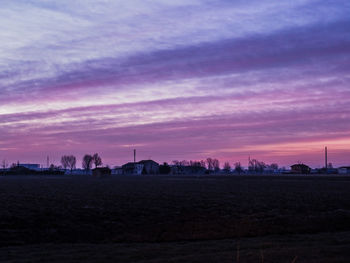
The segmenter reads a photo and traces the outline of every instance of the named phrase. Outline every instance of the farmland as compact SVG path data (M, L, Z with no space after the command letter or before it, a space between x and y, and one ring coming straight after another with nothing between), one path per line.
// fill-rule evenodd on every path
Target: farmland
M105 178L58 176L1 176L0 181L0 261L26 262L28 258L33 261L74 262L82 261L121 262L259 262L263 259L267 262L291 262L295 257L297 262L348 262L350 255L350 177L330 176L143 176L124 176Z

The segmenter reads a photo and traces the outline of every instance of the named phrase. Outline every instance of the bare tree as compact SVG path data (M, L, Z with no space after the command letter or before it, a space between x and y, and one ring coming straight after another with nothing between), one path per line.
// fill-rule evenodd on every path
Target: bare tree
M180 165L180 162L178 160L174 160L172 161L173 165L178 166Z
M72 173L72 170L76 168L76 157L72 155L70 155L68 161L68 166L70 169Z
M74 170L76 166L76 157L72 155L65 155L61 157L61 161L62 167L66 170L67 168L71 168L70 169L72 173L73 168Z
M95 166L95 168L96 168L101 165L102 165L102 160L100 156L99 157L98 153L96 153L91 157L93 158L93 162Z
M183 160L180 162L180 166L189 166L190 164L190 162L186 160Z
M240 162L237 162L234 164L235 168L235 173L236 171L239 175L243 172L243 168Z
M89 171L91 169L93 161L93 157L91 155L85 154L87 155L84 155L82 163L82 167L87 171Z
M8 166L8 162L4 159L3 158L1 165L1 167L5 170Z
M213 159L212 162L215 173L216 172L220 171L220 164L218 159Z
M278 164L277 163L273 163L269 165L268 164L268 168L269 168L274 171L278 170Z
M261 162L255 159L253 159L249 161L249 171L253 172L257 172L262 173L266 167L266 164L263 162Z
M195 167L202 167L202 165L200 161L190 161L190 166Z
M220 164L218 159L212 158L207 158L206 161L208 170L211 171L216 171L216 172L220 170Z
M65 155L61 157L61 161L62 167L66 170L69 165L69 156Z
M194 160L194 161L192 160L190 161L189 162L189 166L196 167L201 167L206 168L206 166L205 161L201 160L200 161Z
M229 163L230 162L225 162L224 165L223 170L227 173L229 173L231 171L231 167Z
M214 170L213 161L213 159L211 158L207 158L206 161L208 170L210 171Z
M261 173L263 173L265 168L268 166L263 162L261 161L262 162L258 162L258 171Z

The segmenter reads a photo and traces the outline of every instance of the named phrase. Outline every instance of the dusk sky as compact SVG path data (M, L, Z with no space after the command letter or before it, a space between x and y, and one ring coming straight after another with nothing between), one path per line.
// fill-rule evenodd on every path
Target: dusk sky
M326 145L329 149L329 161L337 166L350 164L350 0L299 0L289 1L265 0L239 1L177 0L114 0L0 0L0 160L5 159L10 163L19 161L46 164L46 156L50 156L50 161L58 165L62 154L75 154L79 167L84 153L99 153L104 163L113 166L133 160L132 149L137 148L137 159L153 159L159 162L188 159L197 160L213 157L232 163L239 161L246 167L248 156L269 163L276 162L286 167L300 161L315 167L323 167L323 150Z

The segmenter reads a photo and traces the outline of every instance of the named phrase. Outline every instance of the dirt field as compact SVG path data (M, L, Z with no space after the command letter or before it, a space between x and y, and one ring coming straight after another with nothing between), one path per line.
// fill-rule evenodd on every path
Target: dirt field
M296 262L350 262L350 177L328 176L239 176L202 177L156 176L99 178L56 176L1 176L0 181L0 262L9 262L49 261L56 262L249 262Z

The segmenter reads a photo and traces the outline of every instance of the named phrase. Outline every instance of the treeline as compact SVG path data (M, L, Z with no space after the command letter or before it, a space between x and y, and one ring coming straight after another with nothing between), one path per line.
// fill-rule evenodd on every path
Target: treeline
M215 158L208 158L205 160L194 160L196 161L190 160L191 161L185 160L180 161L176 160L172 161L172 166L181 167L201 167L206 169L209 173L222 171L227 173L234 172L240 174L244 172L245 170L241 163L242 162L225 162L221 169L219 160ZM262 173L267 170L270 171L276 171L279 169L278 164L274 163L270 164L265 163L256 159L249 159L249 163L247 171L251 173ZM166 173L166 171L170 171L170 165L167 163L163 163L160 168L160 172Z
M231 165L229 162L225 162L222 169L221 169L219 160L215 158L208 158L205 160L183 160L181 161L175 160L170 164L166 163L166 162L159 166L159 172L162 174L169 174L172 170L176 173L188 173L190 172L197 173L201 171L209 174L214 173L218 173L222 171L226 173L229 173L233 171L240 174L244 171L244 169L240 162L236 162Z
M82 165L83 169L88 170L90 170L94 164L95 168L96 168L102 165L102 159L99 155L98 153L92 154L94 155L86 154L84 155L82 161ZM76 157L72 155L65 155L61 157L61 162L62 168L66 170L68 167L71 171L75 169L76 169Z

